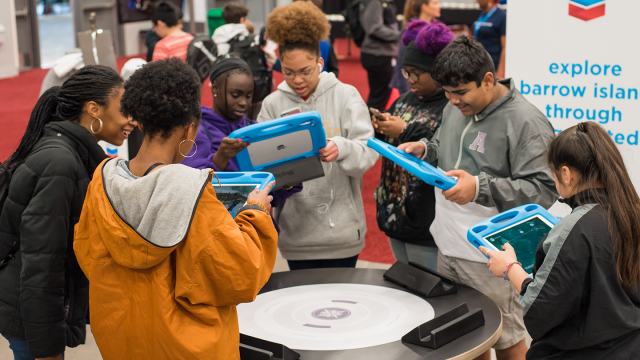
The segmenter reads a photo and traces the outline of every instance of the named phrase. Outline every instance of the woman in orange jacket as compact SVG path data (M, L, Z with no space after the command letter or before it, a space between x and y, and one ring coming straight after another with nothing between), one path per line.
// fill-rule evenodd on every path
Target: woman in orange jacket
M121 104L123 114L137 121L145 136L138 155L130 162L120 159L105 160L97 169L88 190L80 220L75 229L74 249L79 263L90 282L90 311L91 328L104 360L147 359L239 359L239 333L236 304L253 301L271 274L275 261L277 245L277 233L268 214L271 200L267 189L250 194L246 203L234 220L217 197L212 184L212 171L195 169L179 164L190 151L197 132L200 118L200 82L195 72L177 58L150 63L135 72L126 84Z

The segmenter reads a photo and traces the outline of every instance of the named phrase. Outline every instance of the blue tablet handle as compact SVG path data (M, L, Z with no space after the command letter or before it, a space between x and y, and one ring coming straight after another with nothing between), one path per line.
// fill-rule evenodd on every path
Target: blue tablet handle
M234 139L241 139L245 142L253 144L276 137L305 130L310 132L312 143L312 149L305 153L299 154L290 158L254 166L249 153L249 148L245 148L236 155L236 159L239 169L246 171L259 171L264 170L298 160L313 156L318 156L319 149L326 147L327 141L321 118L319 113L315 111L299 113L268 121L254 124L235 130L229 134L229 138Z
M264 172L214 172L214 176L212 176L212 184L217 185L219 180L221 186L224 186L228 184L259 185L259 191L262 191L270 182L276 180L272 173Z
M439 188L446 191L456 185L457 181L452 177L446 176L443 171L416 157L387 143L375 138L370 138L367 143L368 146L390 160L394 162L412 174L416 176L428 184Z
M557 224L560 219L554 216L541 206L536 204L526 204L506 211L493 216L480 222L468 229L467 236L467 240L478 249L481 245L490 248L490 244L483 238L511 225L532 217L536 215L540 215L554 225ZM487 254L483 254L488 258Z

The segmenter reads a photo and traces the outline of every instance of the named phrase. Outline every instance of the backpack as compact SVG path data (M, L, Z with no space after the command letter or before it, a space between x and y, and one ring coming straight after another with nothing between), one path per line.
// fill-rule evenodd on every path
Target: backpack
M206 35L202 34L195 36L193 40L188 44L186 62L196 71L202 82L204 82L210 75L213 64L216 60L217 56L217 47L213 40Z
M272 87L272 72L267 66L265 54L260 46L259 39L259 35L255 36L251 35L242 39L240 34L233 38L228 42L230 46L229 50L229 54L234 53L247 62L254 78L254 92L253 99L254 103L262 100L271 93Z
M363 42L365 38L365 33L364 29L361 24L360 19L360 6L363 0L353 0L341 14L342 14L345 19L345 25L348 32L350 32L356 46L361 47Z
M4 204L8 196L11 178L14 173L2 163L0 161L0 214L1 216ZM27 159L39 151L59 147L65 147L77 157L77 153L71 149L70 145L61 139L51 138L35 145L34 148L28 156ZM20 242L16 241L11 247L5 255L0 254L0 270L7 266L9 261L14 259L16 254L20 249ZM51 143L56 143L59 145L47 145Z

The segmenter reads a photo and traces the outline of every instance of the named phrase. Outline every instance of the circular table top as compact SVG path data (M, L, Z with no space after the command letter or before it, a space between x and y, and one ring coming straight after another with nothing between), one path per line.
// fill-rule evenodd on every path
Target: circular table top
M336 360L383 360L395 359L410 360L427 359L431 360L448 359L473 359L488 350L498 339L501 334L502 326L502 316L496 305L487 297L474 289L458 284L458 292L454 294L426 299L433 308L436 317L465 302L470 311L476 308L482 308L485 319L485 325L437 349L426 348L397 341L381 345L364 348L345 350L317 351L292 349L301 354L301 360L323 360L327 359ZM368 269L330 268L332 269L318 269L302 270L274 273L262 289L260 293L296 286L315 284L349 283L373 285L403 290L403 288L383 279L384 270Z

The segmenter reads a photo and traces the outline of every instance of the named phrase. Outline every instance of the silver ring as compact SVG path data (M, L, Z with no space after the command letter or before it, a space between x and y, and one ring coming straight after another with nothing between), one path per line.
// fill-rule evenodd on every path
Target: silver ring
M485 255L488 256L490 255L488 255L491 250L492 249L488 249Z

